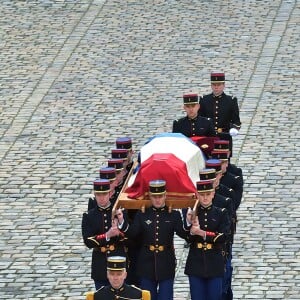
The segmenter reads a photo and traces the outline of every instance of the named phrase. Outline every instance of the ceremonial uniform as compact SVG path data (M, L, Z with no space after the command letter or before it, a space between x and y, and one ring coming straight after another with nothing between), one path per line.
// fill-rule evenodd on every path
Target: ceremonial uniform
M213 124L211 120L207 118L198 116L198 111L199 107L198 98L199 100L198 94L183 94L183 100L184 108L187 114L186 117L181 118L173 121L173 125L172 132L175 133L181 133L187 137L204 136L215 136L215 132L213 128Z
M200 180L211 180L214 182L215 194L212 200L212 204L217 207L224 208L226 209L228 214L229 219L230 223L234 212L234 205L233 200L229 197L225 196L221 194L216 191L215 183L216 177L217 172L220 172L220 169L216 170L216 165L217 164L212 165L215 167L215 168L207 168L200 170L199 174ZM206 166L212 166L210 163L206 163ZM215 160L209 160L212 161L217 161ZM221 164L220 160L219 163Z
M106 266L107 256L116 255L126 256L127 249L126 246L126 240L123 235L115 236L107 239L105 234L112 227L112 207L110 202L107 207L103 208L97 206L82 215L82 235L84 243L88 248L93 249L92 256L91 278L95 281L95 285L99 287L108 284L106 270ZM109 180L100 179L94 181L94 189L96 193L109 192Z
M234 201L234 205L235 211L238 209L241 202L243 191L243 185L242 178L239 176L232 174L227 171L227 172L222 175L220 182L221 184L233 189L234 190L235 198L233 199Z
M229 228L230 227L228 215L226 209L222 209L211 204L209 206L205 207L201 204L197 211L196 215L198 216L200 228L206 232L205 238L199 235L189 235L190 247L185 267L185 274L189 276L191 296L191 300L200 300L204 299L215 300L220 300L222 293L222 284L224 273L225 262L224 253L224 245L228 238ZM209 192L214 190L212 181L206 180L197 181L197 188L198 192Z
M200 98L200 115L207 118L211 118L213 121L214 129L216 133L225 133L229 134L230 128L240 128L241 124L239 114L239 109L238 105L237 98L229 96L224 93L218 96L215 96L211 93Z
M88 248L93 249L92 258L92 269L91 276L95 281L107 280L105 264L106 265L107 256L116 255L126 256L127 249L126 246L126 241L123 236L113 237L108 241L104 236L100 236L107 232L111 226L112 220L112 205L106 208L102 208L96 207L88 212L83 214L82 225L82 233L83 239L85 244Z
M189 239L191 244L185 268L185 274L197 276L205 278L218 277L222 277L224 273L224 257L222 252L223 246L227 238L229 230L229 224L227 211L212 205L206 208L201 206L198 208L197 215L199 219L200 228L216 234L213 237L207 236L205 242L202 237L190 235Z
M237 98L227 95L223 92L217 95L213 93L200 97L200 106L199 115L204 117L211 118L213 121L214 130L220 138L230 141L230 148L231 152L230 156L232 156L232 138L229 132L231 128L240 129L241 125L239 113L239 108ZM212 72L211 75L211 83L214 84L218 83L225 84L225 74L221 72Z
M127 299L131 299L135 300L142 299L142 290L134 286L125 284L123 286L118 289L113 288L111 285L107 286L104 286L95 292L94 296L94 300L106 300Z
M229 142L230 141L218 139L220 140L214 140L214 145L213 149L216 153L221 152L226 152L230 151L230 147ZM230 158L228 156L228 162L227 171L230 173L234 174L235 176L239 176L241 180L241 184L243 185L243 174L242 169L238 167L230 162Z
M127 150L126 156L123 152L119 152L120 157L122 158L125 163L125 168L123 173L123 177L119 184L115 189L115 197L116 201L129 175L134 163L132 157L133 153L132 148L132 139L129 137L121 137L116 139L116 149L123 149ZM129 266L126 282L130 284L138 285L139 283L138 278L136 273L137 263L137 257L139 250L141 246L141 239L139 238L128 240L128 254L129 262L130 268ZM134 209L130 209L127 213L129 223L132 223L135 216L138 210ZM113 155L116 156L117 152L115 151Z
M224 171L220 180L220 184L222 184L234 190L235 194L235 197L233 198L235 207L235 211L237 210L241 202L243 191L243 178L237 175L231 174L231 173L227 171L227 167L226 166L226 171ZM228 155L229 157L229 151L213 150L211 153L212 158L221 160L223 163L227 165L229 160Z
M199 136L215 136L215 132L214 131L212 122L210 119L199 116L195 117L197 118L191 119L187 117L186 117L176 120L173 121L173 127L172 132L175 133L181 133L186 136L188 137Z
M240 184L244 185L243 174L242 169L238 167L234 164L232 164L229 160L228 164L227 171L232 174L236 176L239 176L240 180Z
M216 192L232 199L234 208L231 218L231 226L230 237L226 245L226 262L225 271L223 279L223 285L222 300L228 300L233 299L233 295L231 287L232 275L233 268L231 263L232 257L232 245L236 228L237 219L236 208L236 204L239 198L235 191L232 187L235 187L239 181L242 189L242 184L240 180L239 180L239 176L235 176L227 172L226 167L228 160L229 162L228 155L229 154L228 149L225 149L229 143L224 143L222 143L227 141L217 141L218 145L216 150L212 151L212 156L218 159L211 159L210 162L217 161L220 169L220 176L221 174L220 182L225 182L226 185L220 183L216 188Z
M170 213L168 207L156 208L152 207L148 208L143 212L139 211L136 215L134 223L124 230L125 234L128 238L135 238L138 234L142 235L143 246L140 251L138 261L137 273L139 277L144 277L153 280L162 280L172 278L174 278L175 274L176 261L174 247L174 232L181 237L185 238L188 232L184 230L183 225L179 211L172 210Z
M110 284L106 286L103 286L94 293L94 300L109 300L122 299L135 300L142 299L142 290L134 286L128 285L123 282L126 277L126 258L121 256L109 256L107 259L107 276L109 280Z
M138 236L141 240L142 245L139 251L137 262L137 274L141 281L140 288L150 290L152 300L163 299L173 299L173 283L175 275L176 261L174 245L174 233L183 238L187 238L188 229L185 229L179 211L173 210L169 211L169 208L164 203L162 207L156 208L154 205L144 210L146 212L138 211L131 226L124 222L122 230L129 239L134 239ZM160 180L150 182L150 191L151 195L161 195L165 196L165 181Z

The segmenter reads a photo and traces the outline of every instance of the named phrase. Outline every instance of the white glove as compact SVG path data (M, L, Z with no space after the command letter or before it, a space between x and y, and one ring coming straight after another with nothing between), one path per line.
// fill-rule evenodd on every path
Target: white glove
M239 131L237 129L233 128L231 128L229 132L229 134L233 137L238 135L239 133Z

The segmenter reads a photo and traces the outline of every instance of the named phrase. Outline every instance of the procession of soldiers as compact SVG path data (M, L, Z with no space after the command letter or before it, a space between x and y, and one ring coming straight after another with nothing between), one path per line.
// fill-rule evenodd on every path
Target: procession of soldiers
M131 173L136 171L140 165L139 157L135 158L132 138L127 136L117 138L106 165L99 169L99 174L93 183L93 194L87 201L87 210L82 217L82 237L87 248L92 249L91 268L91 278L94 283L93 299L138 299L169 300L173 299L173 289L176 267L176 258L174 244L175 234L184 240L188 252L184 272L188 278L191 300L229 300L234 298L231 286L233 268L231 263L232 259L232 247L238 219L238 210L243 194L243 171L230 161L234 155L233 144L241 126L238 102L236 98L225 94L225 73L221 71L210 73L212 93L202 97L195 93L183 94L183 106L186 116L174 121L172 125L172 133L181 134L197 144L203 154L205 161L205 167L199 171L199 179L194 182L196 205L179 209L170 208L165 204L168 196L167 183L168 179L156 178L148 182L147 191L149 197L150 205L142 209L126 209L118 205L118 198Z

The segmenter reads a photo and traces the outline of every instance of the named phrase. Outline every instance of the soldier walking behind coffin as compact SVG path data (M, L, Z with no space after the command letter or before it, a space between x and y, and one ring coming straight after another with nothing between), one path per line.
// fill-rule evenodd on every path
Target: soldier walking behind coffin
M154 180L149 182L149 194L151 203L151 207L145 209L145 212L139 211L134 218L134 222L130 225L125 221L124 222L121 213L118 217L122 230L129 239L133 239L140 234L143 245L139 251L137 265L137 274L140 279L140 288L151 291L151 300L173 300L173 286L175 274L176 260L174 246L174 233L184 239L188 234L189 229L185 229L181 217L180 212L175 210L169 210L165 203L166 197L166 182L163 180Z
M95 288L98 289L102 286L108 284L106 269L106 265L107 257L115 255L120 256L126 256L127 249L125 245L125 241L124 237L120 232L117 226L117 221L112 218L112 207L109 196L110 196L110 181L106 179L96 179L93 184L94 186L94 193L97 204L98 205L82 215L82 234L84 243L88 248L93 249L92 256L91 278L95 281Z
M212 205L214 194L213 181L209 180L203 180L196 183L200 205L197 209L195 218L193 218L193 213L189 208L187 215L187 220L192 223L191 234L189 237L190 246L185 268L185 274L189 277L191 300L222 300L222 285L224 273L225 260L223 251L225 242L227 241L230 228L229 220L226 209L219 208Z
M221 72L211 72L211 83L212 93L204 96L200 98L200 106L199 115L205 117L213 119L214 129L217 134L221 139L225 139L230 141L230 150L232 156L232 136L236 136L241 126L238 102L236 97L232 97L224 93L225 83L225 73Z
M172 132L175 133L181 133L187 137L202 136L215 136L215 132L213 126L212 120L202 116L198 116L199 104L199 99L198 94L184 94L183 97L183 107L186 113L185 117L173 121L173 125Z

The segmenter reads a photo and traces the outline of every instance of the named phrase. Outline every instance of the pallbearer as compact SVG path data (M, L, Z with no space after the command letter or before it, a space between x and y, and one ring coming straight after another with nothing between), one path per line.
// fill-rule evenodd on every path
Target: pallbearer
M196 218L192 219L193 215L191 211L188 211L187 218L192 225L189 238L191 244L189 250L185 268L185 273L189 278L191 297L192 300L200 300L204 299L215 300L222 300L222 286L225 262L223 253L224 245L228 238L230 226L226 209L222 209L212 205L214 195L213 180L201 180L196 183L197 187L197 193L200 204L196 212Z
M170 210L166 205L166 181L158 179L150 181L149 186L149 194L151 203L150 207L145 209L145 212L139 211L135 216L133 224L129 225L126 221L123 222L122 214L118 215L119 222L122 226L121 229L129 239L134 239L139 235L143 245L140 250L137 263L137 274L140 280L140 288L150 290L152 300L173 300L173 286L175 274L176 262L174 243L174 233L183 238L187 237L188 231L184 229L180 213L175 210Z
M107 179L96 179L93 183L95 197L97 206L82 215L82 235L85 245L90 249L92 249L92 266L91 277L95 283L95 288L98 289L102 286L108 284L106 269L106 260L108 256L117 255L126 256L127 250L124 237L120 232L117 226L117 222L112 217L112 206L110 200L110 181Z
M127 154L127 162L126 164L127 172L129 172L133 164L133 157L134 153L132 145L132 139L129 137L120 137L116 139L116 148L119 149L125 149L128 151Z
M116 177L116 169L112 167L101 167L99 170L99 178L101 179L105 179L109 180L110 184L110 189L109 196L111 204L113 205L115 201L116 197L115 190L117 182ZM97 202L95 196L89 198L88 206L88 210L89 210L97 206Z

